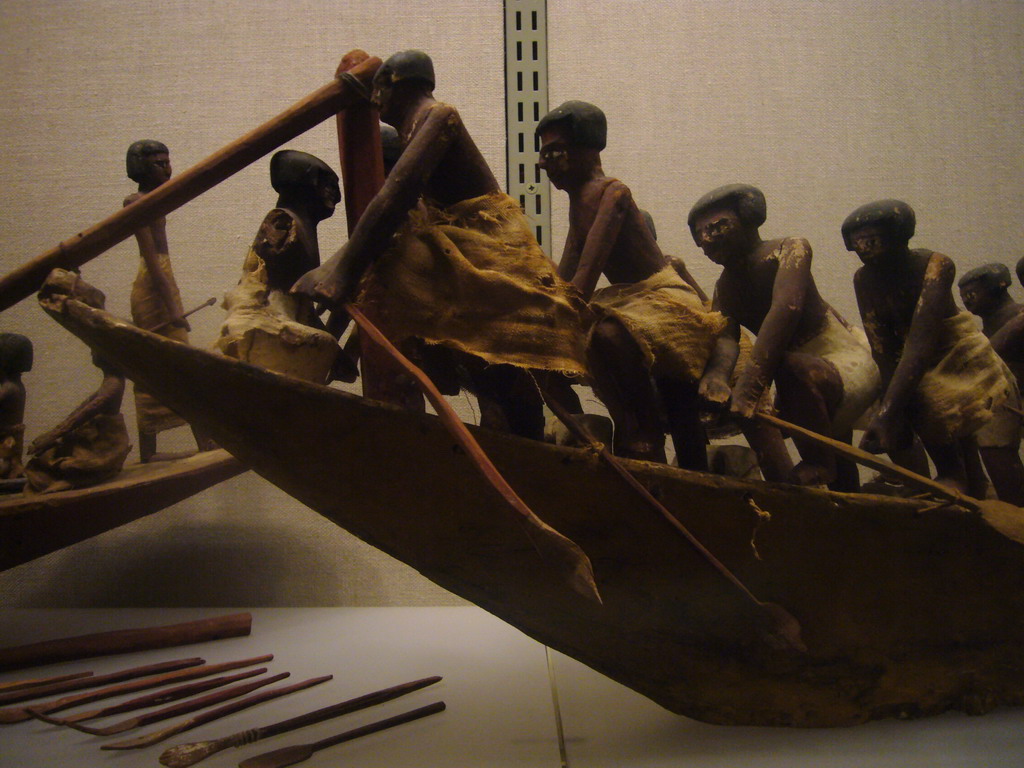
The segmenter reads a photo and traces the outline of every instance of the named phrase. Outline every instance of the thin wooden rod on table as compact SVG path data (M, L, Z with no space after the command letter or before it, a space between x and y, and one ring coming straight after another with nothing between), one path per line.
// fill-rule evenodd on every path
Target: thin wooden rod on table
M239 613L170 625L110 631L57 639L0 649L0 671L116 654L180 646L251 634L252 617L250 613Z

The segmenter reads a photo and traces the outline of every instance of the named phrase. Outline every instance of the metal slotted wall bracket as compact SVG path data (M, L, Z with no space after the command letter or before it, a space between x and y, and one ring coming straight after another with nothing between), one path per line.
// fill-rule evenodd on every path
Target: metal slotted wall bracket
M537 164L539 147L534 134L535 127L548 108L546 0L505 0L505 47L507 159L507 188L510 195L519 202L534 229L535 236L543 249L551 256L550 185Z

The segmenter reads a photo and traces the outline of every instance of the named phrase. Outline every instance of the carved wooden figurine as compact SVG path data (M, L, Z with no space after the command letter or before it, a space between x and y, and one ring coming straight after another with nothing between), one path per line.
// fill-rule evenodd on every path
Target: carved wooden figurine
M535 130L541 141L539 163L555 187L569 194L569 230L558 273L577 288L599 317L589 333L588 360L593 386L615 421L615 454L654 461L665 461L663 407L680 467L707 470L706 437L699 418L697 384L724 322L720 314L707 311L697 292L682 279L659 248L652 230L624 183L603 173L600 154L606 144L607 125L604 113L592 104L570 100L543 117ZM602 273L613 283L610 287L594 290Z
M422 51L405 51L389 57L374 77L372 99L383 121L397 128L404 149L383 186L364 212L346 245L318 269L306 274L292 290L337 307L357 297L393 341L416 337L456 349L481 405L483 424L540 439L544 422L540 398L525 368L583 374L585 357L581 314L586 308L558 278L554 266L541 251L518 204L502 192L454 107L433 99L434 73L431 59Z
M26 393L20 375L31 370L33 362L33 345L27 337L16 333L0 333L0 480L16 479L24 475L22 465Z
M166 218L161 217L135 232L140 254L139 269L131 290L131 309L133 321L137 326L188 344L189 324L185 318L179 293L171 267L166 232ZM138 191L125 198L123 205L127 206L170 179L172 171L167 147L159 141L141 140L132 144L126 153L127 176L138 184ZM136 385L135 397L140 457L143 462L177 457L173 454L157 454L157 433L182 425L186 422ZM201 450L213 447L196 433L197 444Z
M1010 400L993 410L993 419L976 433L980 453L989 476L1000 499L1024 506L1024 467L1019 454L1022 428L1021 404L1019 387L1024 375L1024 306L1012 300L1007 289L1011 282L1010 270L1003 264L993 263L968 271L957 283L964 306L983 320L983 331L1016 380Z
M747 184L733 184L715 189L701 197L689 212L688 222L695 241L710 259L724 268L715 288L713 307L725 315L728 322L701 381L701 393L710 404L730 402L730 411L740 419L753 419L767 388L775 381L778 407L784 418L817 433L850 442L854 423L877 396L879 380L866 340L820 296L811 273L812 250L806 239L790 237L764 241L758 232L766 217L766 201L760 190ZM856 467L812 442L795 438L802 460L791 472L790 481L801 484L827 484L838 490L856 490L859 486ZM739 373L732 388L728 381L739 354L739 328L741 324L757 336L748 363Z
M969 313L957 310L952 293L955 265L946 255L924 249L909 249L917 220L911 206L899 200L882 200L858 207L842 222L842 233L847 249L856 252L863 264L854 277L854 285L861 316L882 376L883 396L860 445L875 453L902 449L911 443L913 432L918 434L936 467L939 481L980 497L987 486L977 455L974 433L992 418L994 408L1008 397L1011 387L992 348Z
M55 427L34 440L27 449L32 458L25 464L29 492L48 493L89 486L109 480L119 473L131 448L124 420L120 410L125 387L125 378L121 373L95 354L92 361L102 372L100 387ZM58 269L47 278L40 292L40 301L57 302L67 298L73 298L95 308L103 309L105 302L104 294L84 281L77 273Z
M290 375L320 383L327 382L339 351L335 338L327 332L308 297L287 293L297 279L320 264L317 228L319 222L332 216L340 199L338 176L322 160L304 152L284 149L273 156L270 163L271 184L279 196L276 207L266 215L245 260L241 281L225 298L224 305L229 314L222 327L218 347L227 355Z

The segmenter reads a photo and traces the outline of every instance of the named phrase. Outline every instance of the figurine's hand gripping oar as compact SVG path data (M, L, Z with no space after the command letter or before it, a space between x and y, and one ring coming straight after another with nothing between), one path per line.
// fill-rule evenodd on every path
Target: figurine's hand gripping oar
M489 483L520 516L525 526L527 535L542 556L565 573L572 588L581 594L600 603L600 597L589 558L577 544L543 522L512 489L455 412L424 372L407 359L366 317L355 305L348 304L344 307L362 332L379 346L416 380L446 428L471 459Z
M0 279L0 311L9 308L38 289L53 268L75 269L130 236L137 230L183 205L278 147L351 105L366 101L366 87L358 88L358 83L368 84L381 63L379 58L367 57L349 70L344 77L338 77L247 134L93 226L85 229L6 275Z

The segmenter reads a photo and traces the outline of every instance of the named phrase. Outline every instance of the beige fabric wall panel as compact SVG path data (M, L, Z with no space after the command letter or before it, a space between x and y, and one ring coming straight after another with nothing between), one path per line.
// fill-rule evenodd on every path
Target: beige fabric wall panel
M560 0L549 6L550 106L574 97L595 102L607 112L610 126L605 170L623 179L655 220L664 250L683 257L708 290L718 272L693 245L684 219L693 201L713 186L740 180L760 185L769 199L765 236L803 235L812 242L821 292L849 317L857 317L850 282L858 261L843 249L838 226L851 209L874 198L903 197L918 210L918 245L948 252L962 271L994 259L1013 263L1023 252L1024 3L969 0L834 0L588 3ZM124 175L124 151L137 138L156 138L168 144L179 173L329 80L344 52L357 46L384 57L402 48L419 47L435 56L439 98L455 103L500 180L504 179L503 13L497 0L300 2L38 2L0 1L1 139L0 271L8 270L116 210L133 186ZM405 604L453 602L457 599L326 522L255 477L244 475L160 514L0 575L0 606ZM274 202L265 159L168 217L173 266L187 306L224 294L234 283L259 221ZM31 299L2 314L0 329L28 333L36 344L36 367L27 377L29 439L48 428L95 388L99 378L84 347L48 319ZM134 242L125 242L85 267L84 276L107 293L109 309L125 316L138 257ZM289 143L337 166L337 142L330 122ZM217 307L194 317L193 344L211 345L223 315ZM319 230L325 258L345 240L341 210ZM566 198L554 192L554 243L565 239ZM134 411L130 396L124 408L134 440ZM466 418L474 418L471 398L458 398ZM187 432L168 446L188 447Z

